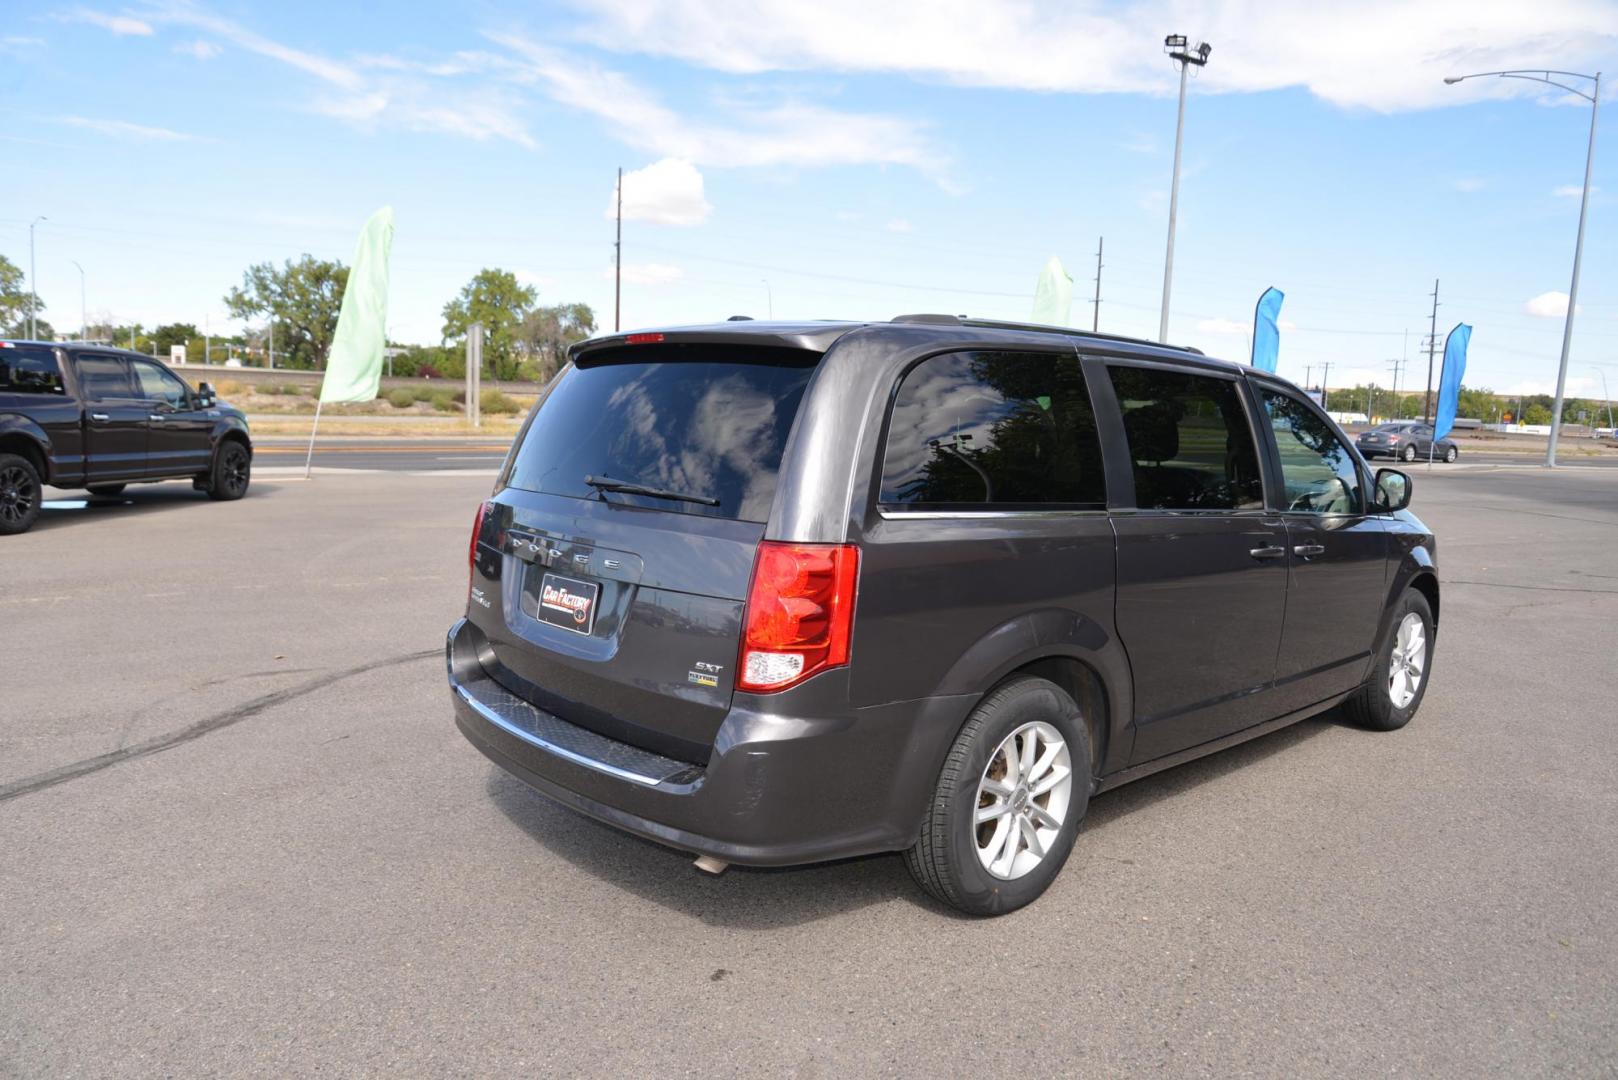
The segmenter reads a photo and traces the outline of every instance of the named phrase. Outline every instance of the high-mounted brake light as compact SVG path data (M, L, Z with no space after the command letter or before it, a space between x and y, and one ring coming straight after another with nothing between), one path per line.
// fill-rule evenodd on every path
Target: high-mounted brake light
M756 692L776 692L800 683L818 672L848 664L858 568L858 548L847 544L801 544L764 541L759 546L744 616L745 622L737 682L738 689Z
M660 332L654 332L650 333L635 333L629 334L626 338L626 344L632 344L658 343L665 341L665 335Z
M490 508L490 503L486 501L480 504L474 522L469 543L468 556L468 601L470 597L477 559L478 544L486 516Z

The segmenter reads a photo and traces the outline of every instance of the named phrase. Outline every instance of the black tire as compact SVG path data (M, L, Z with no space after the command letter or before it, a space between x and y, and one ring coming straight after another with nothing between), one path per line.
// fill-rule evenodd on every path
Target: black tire
M934 898L965 913L981 916L1007 914L1037 899L1057 876L1069 855L1090 794L1091 755L1087 727L1073 699L1053 682L1030 676L1018 676L997 687L971 714L948 754L927 810L918 842L906 854L907 865L916 882ZM1047 844L1043 859L1023 876L1007 880L993 875L979 861L975 814L978 805L979 785L1004 740L1032 720L1051 725L1066 743L1072 770L1067 810L1057 835Z
M43 485L37 469L29 459L16 454L0 454L0 535L13 535L26 532L37 520L42 502Z
M1416 460L1417 454L1416 448L1413 444L1409 444L1399 453L1399 458L1406 462L1412 462Z
M1357 726L1376 731L1392 731L1404 727L1419 709L1430 680L1436 639L1430 606L1424 595L1414 588L1408 588L1394 607L1385 640L1377 652L1367 682L1340 706L1343 717ZM1420 679L1410 700L1402 707L1395 704L1390 691L1390 677L1393 653L1397 645L1399 627L1409 614L1420 616L1426 643Z
M1458 448L1452 445L1444 452L1443 461L1448 464L1454 464L1458 458Z
M123 483L113 483L109 484L102 484L90 485L87 489L90 494L97 496L114 496L124 491L127 485Z
M250 483L251 455L245 446L233 439L225 439L217 450L207 483L207 492L210 498L219 501L232 501L244 497Z

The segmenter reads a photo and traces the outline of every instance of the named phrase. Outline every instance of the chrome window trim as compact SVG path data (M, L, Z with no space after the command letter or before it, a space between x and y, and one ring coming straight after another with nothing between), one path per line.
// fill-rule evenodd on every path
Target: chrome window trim
M589 758L543 739L514 725L471 695L464 686L457 685L456 690L461 699L483 718L528 743L572 762L619 778L654 787L660 784L660 780L638 774Z
M1002 519L1010 518L1023 519L1047 517L1105 516L1110 512L1103 508L1083 510L1034 510L1020 511L998 510L972 511L914 511L890 510L880 505L876 510L883 519Z

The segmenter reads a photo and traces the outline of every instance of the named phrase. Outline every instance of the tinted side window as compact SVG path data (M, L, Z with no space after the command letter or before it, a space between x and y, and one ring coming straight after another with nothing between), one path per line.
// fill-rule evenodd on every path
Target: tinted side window
M76 362L83 395L86 400L102 400L125 399L132 397L127 363L118 357L89 355L78 357Z
M1321 513L1349 514L1360 513L1362 505L1359 474L1353 455L1325 421L1299 400L1288 394L1260 386L1261 397L1273 428L1279 452L1286 495L1286 506L1288 510Z
M0 349L0 393L25 394L65 394L65 389L54 350L47 348L14 346Z
M177 409L186 408L189 396L183 381L154 364L136 361L131 363L136 374L141 397L146 400L166 402Z
M879 502L913 509L1044 508L1102 509L1105 505L1104 471L1094 417L1078 357L1066 354L991 352L959 352L928 358L905 375L896 397L889 424Z
M1109 373L1121 408L1132 461L1136 490L1136 505L1143 509L1257 509L1263 506L1262 481L1252 434L1235 381L1180 372L1134 367L1109 367Z

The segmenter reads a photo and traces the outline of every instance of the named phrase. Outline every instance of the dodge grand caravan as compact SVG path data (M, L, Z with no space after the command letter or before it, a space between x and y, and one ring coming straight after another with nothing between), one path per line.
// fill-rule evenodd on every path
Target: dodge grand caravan
M1062 868L1091 795L1331 709L1376 730L1401 728L1418 709L1427 685L1440 607L1433 536L1406 508L1413 486L1398 470L1370 471L1329 417L1289 382L1188 350L1065 330L938 316L905 316L886 323L728 324L601 337L581 344L533 409L473 527L467 614L448 633L447 667L459 728L478 750L537 790L592 817L699 856L698 866L781 865L900 850L922 888L966 913L1002 914L1036 899Z

